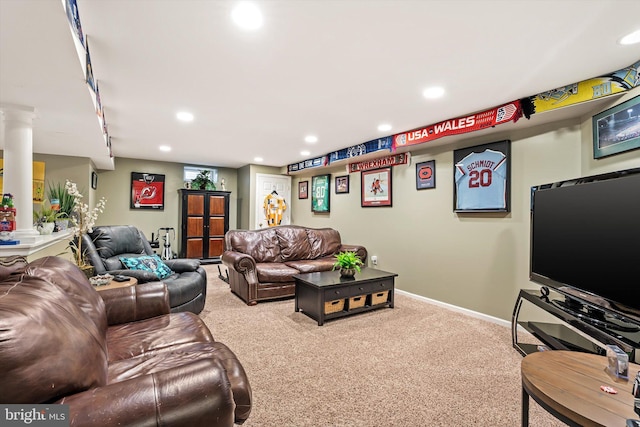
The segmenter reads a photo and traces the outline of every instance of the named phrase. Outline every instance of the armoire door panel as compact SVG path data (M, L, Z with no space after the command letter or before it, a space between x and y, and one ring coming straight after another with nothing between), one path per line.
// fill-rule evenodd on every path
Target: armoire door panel
M204 215L205 210L204 205L205 198L204 195L193 194L188 196L187 211L187 215Z
M218 215L219 216L225 216L225 198L220 196L209 196L209 214L212 216Z
M214 236L224 236L225 232L225 225L224 218L220 217L216 217L214 218L210 218L209 232L209 236L213 237Z
M209 239L209 257L212 257L221 256L223 252L224 248L224 240L221 238L211 238L213 239Z
M186 248L187 246L186 255L187 258L202 258L203 250L203 239L189 239L188 238Z
M200 236L200 237L204 236L204 226L203 228L204 221L203 217L188 217L187 220L187 234L186 232L187 237L193 237Z

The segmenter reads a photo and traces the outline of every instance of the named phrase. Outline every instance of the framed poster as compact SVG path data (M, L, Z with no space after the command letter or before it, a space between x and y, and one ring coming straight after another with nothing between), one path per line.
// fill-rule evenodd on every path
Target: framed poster
M435 160L431 160L423 162L416 164L416 189L419 190L432 188L436 188Z
M496 142L467 148L454 151L454 212L510 212L510 140Z
M345 194L349 193L349 175L344 175L346 176L339 176L335 178L335 190L336 194Z
M367 171L363 171L361 174L361 207L369 207L392 206L392 171L391 167L384 168Z
M165 175L145 173L131 172L131 190L130 209L151 209L164 210Z
M594 159L598 159L604 157L640 148L640 95L600 113L592 117L594 155Z
M298 198L301 199L307 199L308 197L308 181L302 181L298 183Z
M330 212L330 174L312 176L312 180L311 199L312 197L311 208L312 212L317 213L326 213Z

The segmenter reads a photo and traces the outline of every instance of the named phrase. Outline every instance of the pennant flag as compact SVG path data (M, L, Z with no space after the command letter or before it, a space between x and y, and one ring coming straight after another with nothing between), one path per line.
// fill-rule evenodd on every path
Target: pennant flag
M337 161L355 157L374 152L384 150L392 151L392 137L388 136L388 137L381 138L336 151L329 154L329 164Z

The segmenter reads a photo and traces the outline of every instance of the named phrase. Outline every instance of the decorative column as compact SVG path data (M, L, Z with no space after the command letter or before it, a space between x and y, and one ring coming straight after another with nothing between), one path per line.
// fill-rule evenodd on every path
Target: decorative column
M33 172L32 168L33 158L33 119L35 115L35 108L23 106L2 104L0 110L3 114L4 129L5 133L3 188L3 193L11 193L14 197L14 204L17 211L15 238L24 243L34 240L39 234L33 227Z

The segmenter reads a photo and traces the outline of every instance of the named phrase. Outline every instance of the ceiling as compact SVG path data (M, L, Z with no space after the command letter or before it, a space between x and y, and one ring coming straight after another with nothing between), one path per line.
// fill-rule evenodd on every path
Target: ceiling
M240 31L229 18L235 1L193 0L77 0L82 27L88 37L94 74L98 81L115 158L121 157L237 168L263 157L263 165L284 166L384 136L487 109L523 97L618 70L640 59L640 45L620 46L615 41L640 27L640 0L561 1L389 0L279 0L258 2L264 17L264 26L256 32ZM0 103L36 107L32 144L36 153L90 157L99 169L113 169L115 163L109 156L60 0L0 0ZM521 120L513 126L522 127L584 113L584 109L570 107L559 113L545 113L543 119ZM438 100L425 100L421 91L434 84L446 87L446 95ZM179 109L192 112L196 119L190 123L177 122L175 115ZM310 134L318 136L318 143L308 144L303 139ZM378 132L378 124L391 123L391 131ZM170 153L159 151L160 144L172 147Z

